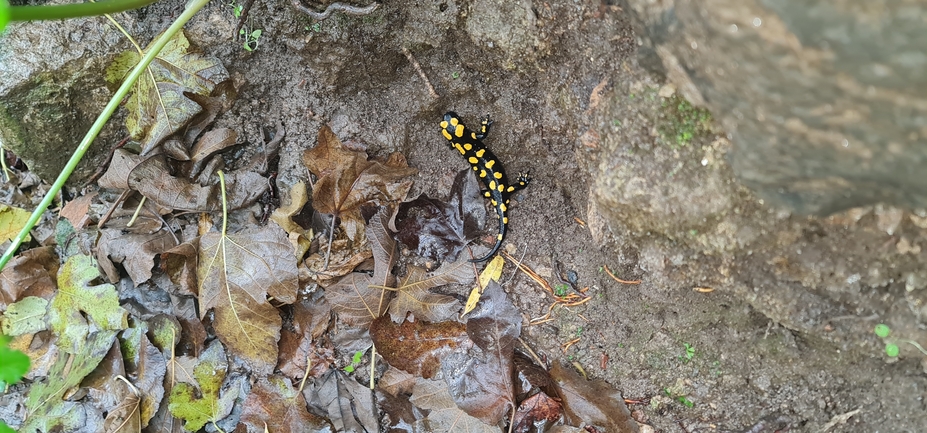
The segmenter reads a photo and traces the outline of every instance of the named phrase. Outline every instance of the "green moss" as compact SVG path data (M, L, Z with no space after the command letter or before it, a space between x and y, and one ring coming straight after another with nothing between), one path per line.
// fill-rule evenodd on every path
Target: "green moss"
M664 100L660 112L660 120L657 129L663 142L671 146L680 147L686 146L695 138L710 131L711 115L707 110L693 106L687 100L675 95L670 98Z

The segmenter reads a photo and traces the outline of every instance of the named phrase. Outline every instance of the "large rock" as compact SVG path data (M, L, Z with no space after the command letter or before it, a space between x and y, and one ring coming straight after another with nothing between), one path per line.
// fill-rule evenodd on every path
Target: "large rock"
M637 20L635 29L643 40L641 64L659 69L678 85L681 93L694 104L707 106L734 137L733 167L738 176L767 200L802 213L825 214L878 201L910 208L927 208L927 73L927 39L922 32L927 15L927 2L880 2L873 4L827 0L818 2L739 0L673 1L627 0Z
M55 179L111 95L105 84L103 71L115 54L130 47L124 38L101 17L60 21L13 23L0 36L0 112L0 142L23 159L32 171L50 183ZM96 144L70 180L78 181L95 171L97 156L107 153L104 146ZM120 122L111 122L107 132L98 142L104 142L123 126Z

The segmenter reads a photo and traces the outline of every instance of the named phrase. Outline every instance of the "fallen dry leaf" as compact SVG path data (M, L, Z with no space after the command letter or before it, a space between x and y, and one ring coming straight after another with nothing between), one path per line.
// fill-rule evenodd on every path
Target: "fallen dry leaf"
M372 390L366 386L359 383L351 377L344 374L341 370L332 369L318 381L312 389L304 389L310 404L327 414L336 431L373 432L379 431L379 418L374 394Z
M319 338L328 328L331 317L331 307L323 297L316 301L305 301L292 304L290 309L292 320L289 327L284 327L281 331L281 337L279 343L278 368L280 372L294 379L300 379L306 374L307 361L311 363L310 376L317 377L326 371L334 361L334 351L331 347L322 345Z
M556 384L557 389L563 408L566 423L574 426L589 425L595 425L609 432L622 433L639 433L638 424L632 419L621 395L614 387L601 380L588 381L570 369L562 366L556 360L552 366L550 373Z
M393 321L398 322L404 319L409 312L414 313L415 318L435 322L447 320L455 316L460 308L460 302L454 297L430 292L430 289L450 284L469 282L475 278L473 264L465 260L446 264L434 272L428 273L422 268L415 266L408 266L408 273L396 288L397 294L390 304L389 311Z
M471 313L467 322L467 334L476 346L467 353L453 353L445 358L442 367L451 394L458 406L467 413L489 424L496 425L510 412L510 405L514 405L513 360L515 341L520 335L522 317L496 281L492 281L486 288L476 309Z
M386 311L388 296L385 290L371 287L370 276L362 273L352 273L347 275L330 287L325 288L326 299L331 303L333 309L337 314L340 320L350 325L365 327Z
M417 407L428 411L428 415L416 422L414 431L438 431L450 433L500 433L500 428L495 425L491 425L469 415L458 407L448 391L447 383L443 381L419 378L415 385L410 401Z
M412 184L411 180L401 181L405 177L415 174L417 170L408 166L403 155L396 153L392 154L384 161L368 161L366 153L346 149L327 125L323 125L319 132L318 143L314 148L306 151L303 156L303 162L309 170L319 178L313 187L312 202L315 209L321 213L334 215L339 219L348 239L354 240L364 227L364 221L361 211L361 205L370 205L376 207L394 207L405 198Z
M303 395L293 387L289 379L278 375L274 375L257 381L251 389L244 402L241 415L241 423L236 431L240 431L243 425L247 432L255 433L272 432L335 432L330 423L324 419L310 413L307 408L307 404Z
M93 192L79 197L66 203L59 212L59 216L64 218L71 222L72 226L77 230L83 230L90 222L90 217L88 213L90 206L97 194Z
M14 257L0 273L0 310L5 310L9 304L29 296L34 296L49 300L54 294L57 288L55 280L59 266L59 260L54 251L54 247L38 247L26 251Z
M268 296L280 303L287 304L295 302L298 283L296 261L284 231L272 223L266 227L247 230L234 234L209 233L201 237L197 269L201 318L212 308L215 313L214 328L218 337L230 350L246 361L255 373L270 374L277 362L277 348L282 320L278 310L268 302Z
M447 321L436 323L429 323L421 320L407 321L397 324L387 317L381 317L371 324L370 335L378 352L389 365L414 375L430 379L441 369L441 362L452 353L465 350L473 345L466 333L466 325L455 321Z
M176 241L174 236L165 229L151 234L139 234L125 233L120 229L103 229L97 244L96 257L111 283L116 284L122 276L112 263L121 263L132 280L137 285L143 283L151 278L156 256L176 246Z

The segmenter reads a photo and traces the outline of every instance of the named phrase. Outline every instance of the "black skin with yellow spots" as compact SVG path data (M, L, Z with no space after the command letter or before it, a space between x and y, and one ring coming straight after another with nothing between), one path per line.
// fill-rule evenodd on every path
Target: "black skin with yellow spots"
M488 254L481 258L470 260L472 262L482 262L487 260L499 250L504 238L508 222L507 212L510 198L512 194L526 187L530 180L528 173L520 174L515 183L510 184L501 163L495 155L481 142L488 134L492 122L488 116L482 118L478 132L472 131L465 126L455 112L448 111L440 123L442 135L448 139L450 148L457 150L470 165L485 187L484 196L489 198L498 215L499 221L499 230L494 246Z

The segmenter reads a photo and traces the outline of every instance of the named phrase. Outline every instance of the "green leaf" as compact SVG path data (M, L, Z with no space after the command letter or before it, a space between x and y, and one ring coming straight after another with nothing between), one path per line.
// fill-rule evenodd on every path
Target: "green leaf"
M0 34L4 30L6 26L9 21L9 9L10 7L7 0L0 0ZM0 427L0 432L5 431ZM2 426L2 422L0 422L0 426Z
M177 33L148 67L147 73L140 77L126 103L126 107L129 113L126 120L126 125L133 139L139 140L142 145L142 154L147 154L167 137L180 129L203 108L183 94L187 92L202 95L209 95L217 83L228 79L228 73L217 58L189 52L190 46L182 31ZM140 60L143 54L134 51L126 51L118 56L106 71L106 80L117 86Z
M895 344L889 343L885 345L885 353L890 357L897 357L899 354L899 348L900 347Z
M31 214L31 212L18 208L0 204L0 242L4 242L15 238L25 225ZM28 242L31 238L27 236L24 241Z
M8 347L9 343L12 339L10 336L0 335L0 384L14 384L20 381L28 371L30 364L30 360L27 355L17 350L13 350Z
M194 367L193 374L199 388L191 384L183 382L176 384L171 391L168 408L171 414L186 421L184 427L188 431L198 431L208 422L215 422L220 420L226 412L222 406L226 403L220 400L220 390L227 373L228 365L225 352L220 344L212 344L202 355L198 364Z
M10 305L0 318L0 332L5 335L16 336L26 334L32 334L46 329L45 317L47 312L48 301L38 297L30 296Z
M891 331L889 327L889 326L883 324L877 324L874 329L874 333L881 338L887 338Z
M58 273L58 292L51 302L49 322L52 330L59 338L58 344L60 349L68 353L77 353L83 340L87 338L91 328L86 319L93 321L96 329L116 331L127 328L127 311L120 307L117 291L112 284L91 285L93 281L100 277L99 271L89 256L78 255L69 257Z
M60 352L44 381L33 384L26 401L26 419L20 431L67 431L92 430L96 427L85 425L87 418L84 407L80 403L63 400L65 394L79 385L84 378L93 371L110 350L116 335L116 331L101 330L88 334L85 339L78 341L76 350L71 354Z

